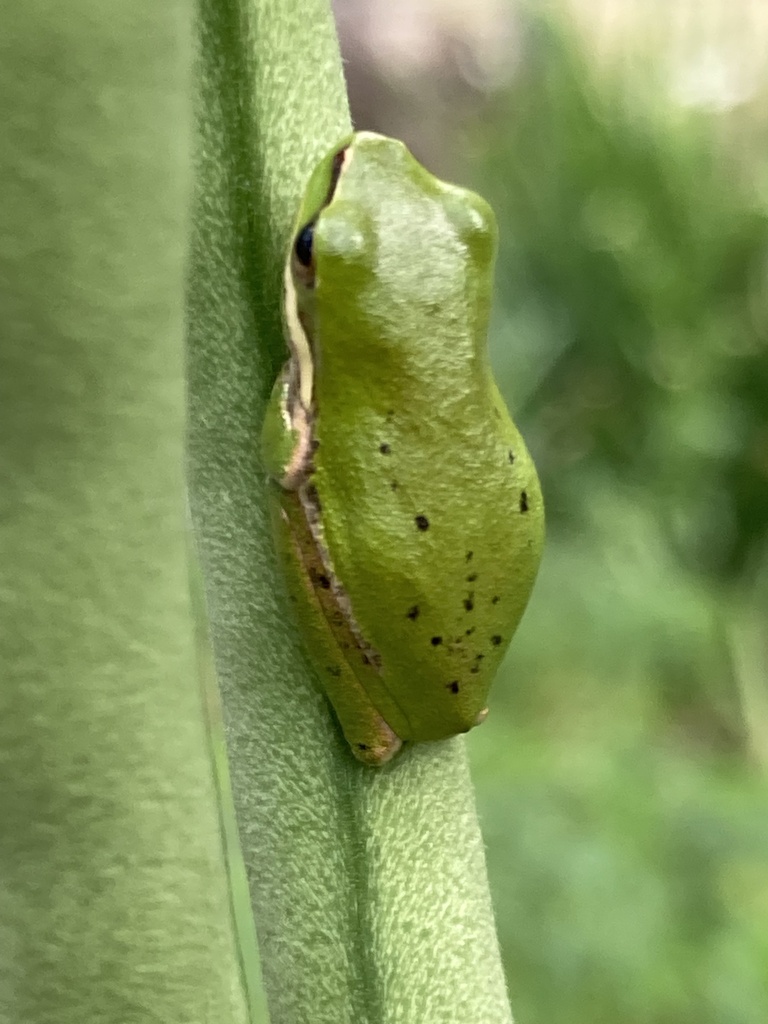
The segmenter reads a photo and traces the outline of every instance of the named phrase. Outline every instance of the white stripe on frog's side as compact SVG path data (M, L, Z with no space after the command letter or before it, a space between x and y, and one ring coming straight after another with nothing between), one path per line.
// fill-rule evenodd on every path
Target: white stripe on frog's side
M284 268L283 308L290 355L283 394L282 413L286 428L296 435L296 444L279 483L287 490L298 490L311 473L311 460L313 452L314 384L316 354L299 315L297 293L292 271L293 241ZM344 152L334 184L333 194L352 158L352 151L348 148ZM334 201L332 194L327 197L324 207Z
M284 313L290 351L290 358L285 370L285 381L282 397L282 414L286 429L295 433L296 441L290 460L284 469L280 484L285 490L297 490L306 480L311 462L312 450L312 426L313 360L309 340L298 315L296 292L291 270L291 260L289 256L284 273Z
M299 317L297 296L291 266L292 258L289 254L284 271L284 311L291 357L298 379L297 395L301 404L306 411L311 407L313 394L313 357L309 339Z

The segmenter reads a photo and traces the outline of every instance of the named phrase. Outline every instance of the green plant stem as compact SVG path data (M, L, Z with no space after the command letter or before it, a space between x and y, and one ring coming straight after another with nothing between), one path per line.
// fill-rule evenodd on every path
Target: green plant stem
M64 6L33 0L7 11L0 40L0 108L3 112L3 144L0 148L0 324L0 664L0 1020L20 1024L218 1024L245 1021L204 717L189 590L184 487L183 283L188 219L192 44L191 9L181 0L72 0Z
M499 960L480 839L462 740L410 749L392 765L379 771L357 765L342 739L325 700L317 693L285 606L266 514L266 479L258 454L259 430L267 396L285 353L279 322L282 264L298 199L313 163L350 129L337 44L327 0L306 0L301 5L278 0L228 6L205 0L200 21L201 83L194 245L190 286L191 499L207 592L230 754L232 782L273 1024L507 1024L511 1019Z

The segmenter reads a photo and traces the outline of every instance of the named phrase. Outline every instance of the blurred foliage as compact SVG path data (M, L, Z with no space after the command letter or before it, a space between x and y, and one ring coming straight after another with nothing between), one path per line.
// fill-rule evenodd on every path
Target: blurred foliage
M768 162L756 147L729 145L728 115L676 107L648 72L642 90L617 69L599 68L575 35L540 21L530 23L519 72L464 131L470 160L486 160L475 183L498 211L501 241L492 352L501 384L538 461L548 505L549 541L539 585L499 684L489 722L471 741L499 927L518 1024L764 1024L768 1017L768 291L768 218L764 201Z
M546 379L537 388L531 418L537 425L537 448L548 483L551 518L571 521L591 503L584 487L584 470L655 496L655 515L682 564L718 578L737 577L765 540L768 522L768 259L766 210L760 207L740 149L731 154L717 144L717 118L690 111L675 111L659 91L645 96L627 91L627 82L590 71L588 59L565 34L539 25L511 91L494 97L484 121L488 192L502 224L497 348L508 357L501 371L512 381L521 316L523 333L537 332L534 348L552 356Z

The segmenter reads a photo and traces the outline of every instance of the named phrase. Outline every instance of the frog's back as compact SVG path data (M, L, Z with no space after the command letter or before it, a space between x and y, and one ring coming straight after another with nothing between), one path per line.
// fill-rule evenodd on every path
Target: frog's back
M379 419L378 429L366 432L365 448L378 470L336 465L319 457L316 478L320 502L331 510L325 539L333 566L345 584L354 618L371 647L380 654L380 672L393 706L382 714L403 739L435 739L471 728L485 707L488 689L526 605L537 572L543 538L542 500L538 479L524 443L505 413L493 404L492 422L477 420L464 431L448 430L440 415L429 425L415 425L409 413L400 424L394 409Z
M345 590L356 625L376 655L383 693L377 692L375 702L391 727L404 739L436 739L472 728L483 710L490 684L527 602L537 570L543 538L542 498L533 463L499 396L489 368L486 343L496 231L492 212L480 198L427 177L403 195L405 175L398 173L393 189L375 185L384 200L373 212L361 202L357 231L354 185L346 193L343 206L331 206L317 227L318 273L314 303L320 356L315 381L316 418L313 484L319 500L329 561ZM367 237L377 241L369 249L358 243ZM361 162L361 177L376 170ZM406 223L394 207L411 211Z

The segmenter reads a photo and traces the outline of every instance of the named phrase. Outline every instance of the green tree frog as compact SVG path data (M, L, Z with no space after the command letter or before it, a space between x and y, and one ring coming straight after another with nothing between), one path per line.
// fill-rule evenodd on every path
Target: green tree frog
M290 357L273 389L263 428L262 451L272 482L273 522L300 628L318 676L356 758L372 766L386 763L406 741L433 741L465 732L485 718L489 687L526 605L536 575L543 542L543 501L534 465L492 378L486 340L497 229L491 208L478 195L436 179L420 165L401 142L369 132L357 132L330 152L312 172L299 212L285 270L284 314Z

